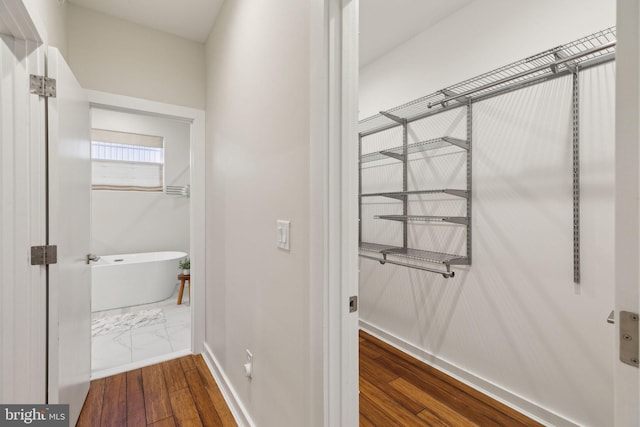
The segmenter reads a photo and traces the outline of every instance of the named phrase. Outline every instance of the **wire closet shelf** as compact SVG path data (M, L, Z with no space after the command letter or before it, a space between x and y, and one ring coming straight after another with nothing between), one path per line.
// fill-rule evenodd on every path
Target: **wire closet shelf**
M358 124L359 139L422 119L454 108L467 107L470 124L471 105L476 102L560 77L573 75L575 84L579 71L615 60L616 28L611 27L572 42L545 51L445 88L407 103L361 120ZM361 241L360 245L361 257L378 261L382 264L389 263L441 274L446 278L455 276L450 269L451 265L470 265L470 252L465 256L440 253L409 248L385 245ZM440 221L471 225L470 209L471 199L471 169L468 165L467 189L424 190L359 194L361 204L363 197L382 196L405 200L408 195L442 192L466 198L468 206L468 217L442 217L395 215L380 215L376 218L400 221ZM407 145L405 140L403 146L361 155L360 164L392 157L406 163L408 155L452 144L470 152L470 126L467 135L468 142L446 137ZM577 99L578 93L574 89L574 139L573 143L574 161L574 281L579 284L580 272L579 231L579 176ZM421 265L410 264L389 259L388 255L416 261L425 261L446 266L446 272ZM467 251L471 245L470 232L468 227ZM381 258L365 254L377 253Z
M477 101L551 79L573 73L578 69L583 69L598 65L615 59L616 30L614 26L564 45L559 46L461 82L384 112L411 122L448 109L466 105L469 100ZM382 114L377 114L359 121L358 132L362 137L398 126L399 123Z

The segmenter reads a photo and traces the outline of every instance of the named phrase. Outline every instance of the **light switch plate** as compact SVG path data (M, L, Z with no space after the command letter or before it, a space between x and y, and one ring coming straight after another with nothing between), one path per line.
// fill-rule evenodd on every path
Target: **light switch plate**
M290 221L281 220L277 220L277 247L286 250L290 250Z

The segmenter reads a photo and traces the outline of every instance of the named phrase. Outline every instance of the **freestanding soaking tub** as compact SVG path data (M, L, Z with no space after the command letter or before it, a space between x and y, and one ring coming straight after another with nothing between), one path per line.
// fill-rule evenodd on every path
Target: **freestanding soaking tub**
M172 294L177 283L178 267L178 261L187 256L185 252L167 252L156 252L101 256L99 260L92 264L92 312L156 302L169 298Z

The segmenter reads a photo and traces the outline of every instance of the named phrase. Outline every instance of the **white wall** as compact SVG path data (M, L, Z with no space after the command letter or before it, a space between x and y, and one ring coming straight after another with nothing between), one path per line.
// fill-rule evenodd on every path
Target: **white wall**
M309 327L309 136L309 3L300 1L262 2L243 0L225 3L207 43L207 292L206 342L253 421L261 427L308 425L311 412L310 391L311 385ZM291 250L287 252L276 248L276 219L291 220ZM243 376L242 367L245 360L245 349L250 349L254 356L254 374L251 381Z
M582 284L576 289L573 284L571 178L571 82L568 77L475 104L473 119L473 266L457 269L456 278L447 280L438 275L362 260L360 290L362 323L411 350L522 407L550 423L574 423L586 426L613 425L613 385L614 329L604 321L614 305L614 64L610 64L581 73ZM479 0L361 70L361 118L389 108L498 67L615 24L615 1L537 1ZM423 250L442 235L437 228L415 227ZM463 164L443 162L444 157L429 164L444 176ZM428 175L415 175L420 180Z
M84 88L201 109L205 106L205 75L204 44L185 39L135 24L69 3L50 0L23 0L45 44L56 47L61 51L79 81Z
M378 60L361 69L360 80L360 117L364 118L376 114L382 109L390 108L499 67L602 29L615 24L615 0L552 0L528 1L476 0L466 8L462 9L422 34L415 37ZM360 7L366 7L365 0Z
M203 110L205 101L204 91L205 83L204 44L192 41L145 27L74 5L68 7L68 61L81 84L85 88L195 108Z
M189 199L185 197L171 196L156 192L120 191L92 190L92 251L99 255L175 250L189 253ZM165 157L164 176L166 185L188 186L190 169L190 123L184 121L102 109L93 107L92 112L92 128L164 136Z

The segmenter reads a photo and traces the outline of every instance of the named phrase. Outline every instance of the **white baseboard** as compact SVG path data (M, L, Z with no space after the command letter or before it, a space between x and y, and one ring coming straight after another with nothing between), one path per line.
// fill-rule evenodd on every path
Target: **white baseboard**
M362 330L374 336L425 363L447 374L469 386L549 427L579 427L579 425L565 418L527 400L499 386L481 378L442 359L367 322L360 319L359 324Z
M228 405L239 427L255 427L255 424L250 417L248 412L240 400L235 390L231 384L207 343L206 342L202 345L204 346L203 357L210 371L222 393L224 398Z

